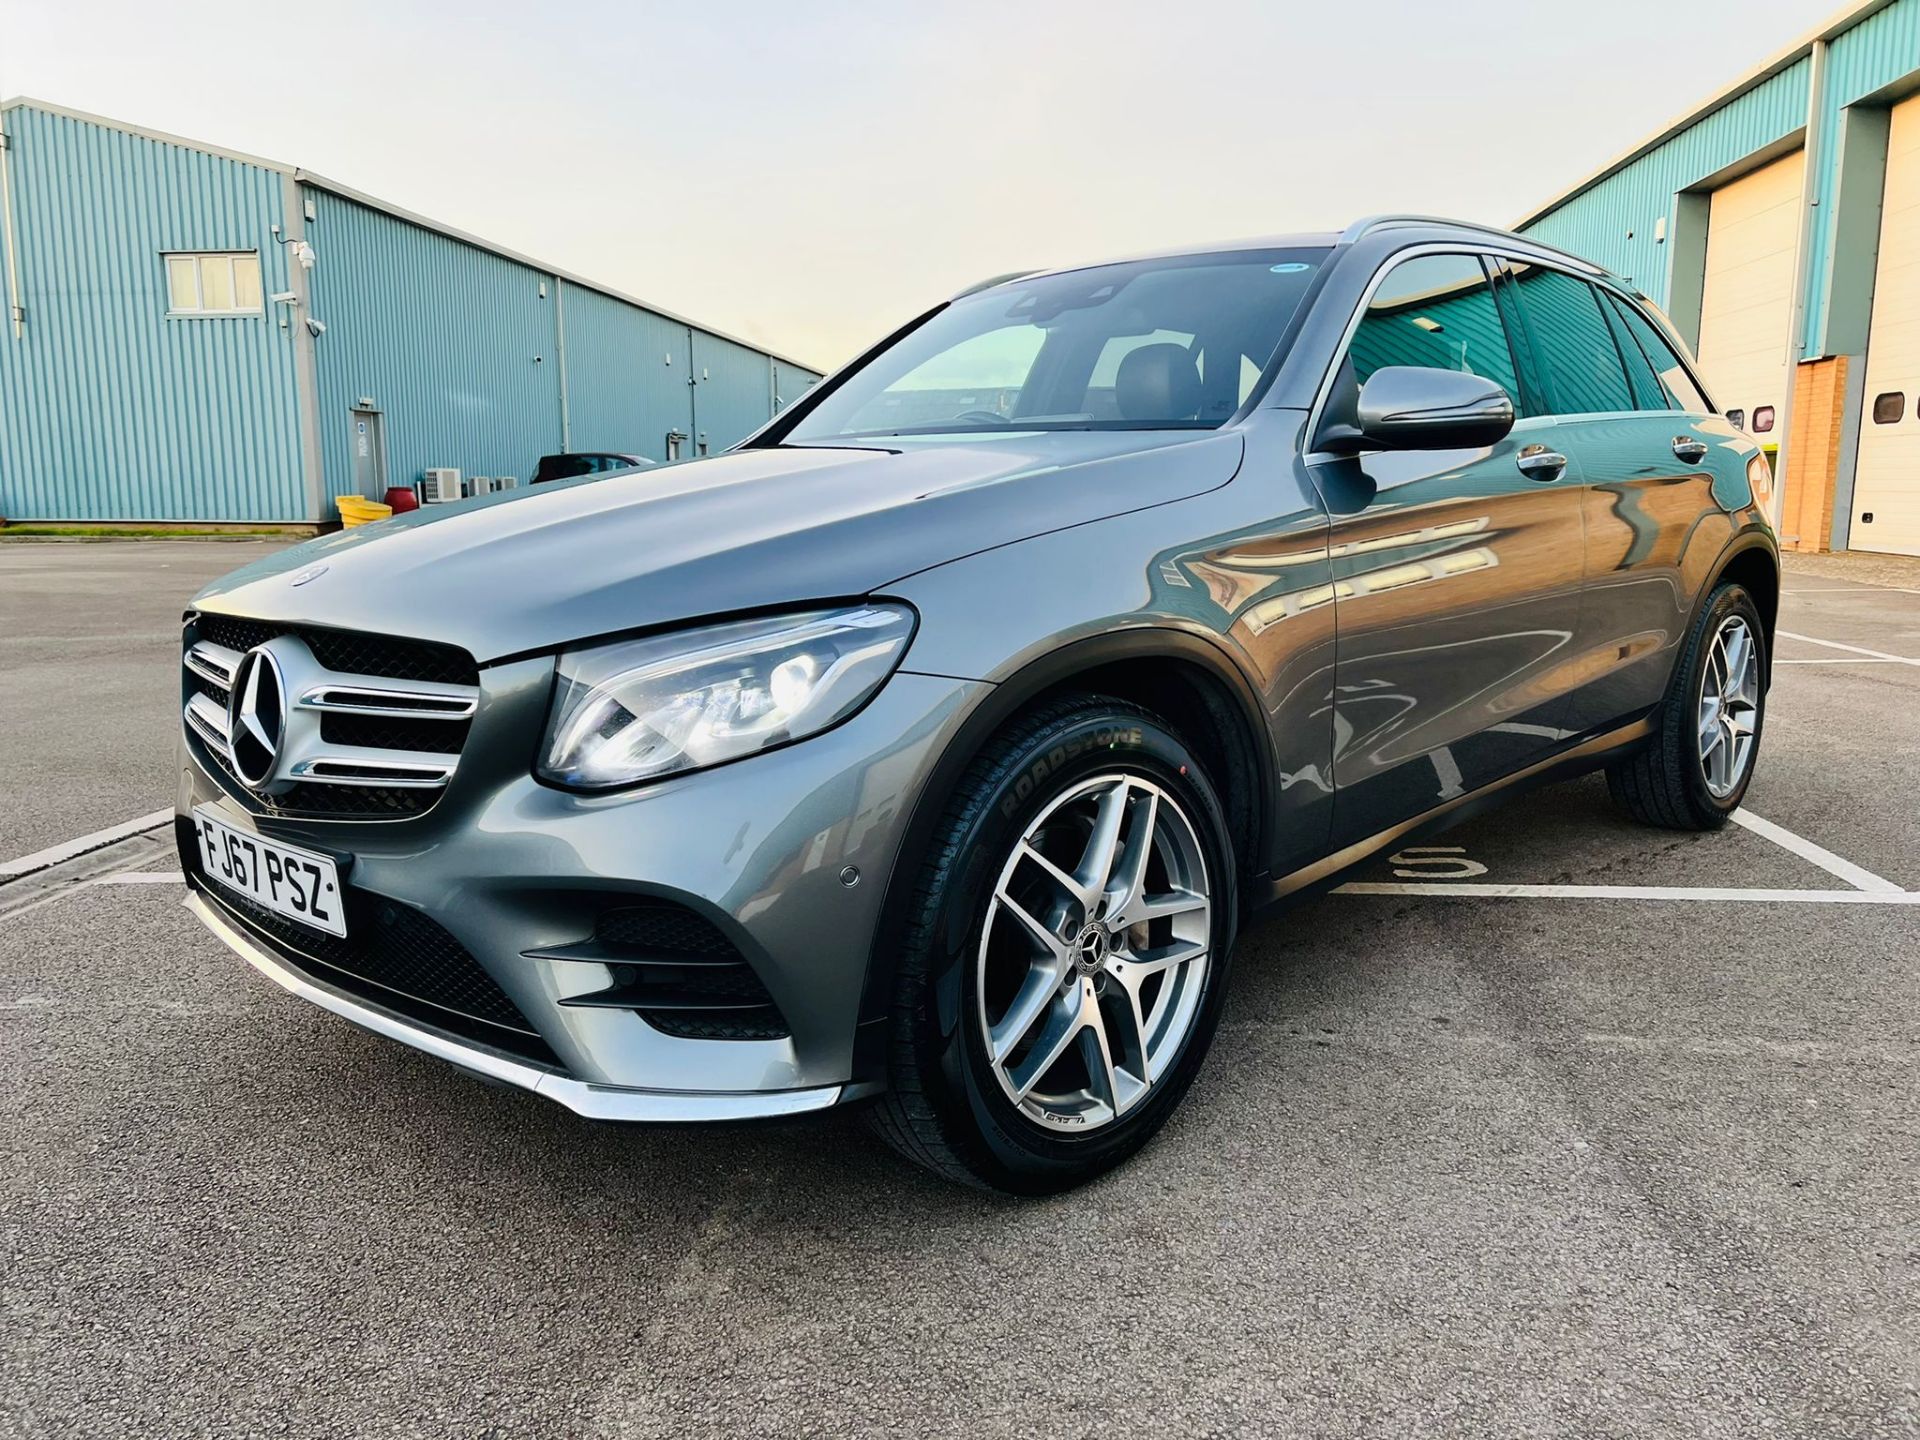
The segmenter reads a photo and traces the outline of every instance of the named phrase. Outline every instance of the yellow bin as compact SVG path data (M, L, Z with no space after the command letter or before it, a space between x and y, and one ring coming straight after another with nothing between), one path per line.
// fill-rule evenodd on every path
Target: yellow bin
M383 503L372 501L360 496L349 495L338 497L336 503L344 527L350 528L391 517L394 512L391 507Z

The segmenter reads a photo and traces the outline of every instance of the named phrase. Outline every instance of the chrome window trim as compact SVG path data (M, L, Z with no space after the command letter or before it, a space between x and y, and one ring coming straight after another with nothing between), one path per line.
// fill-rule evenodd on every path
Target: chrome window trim
M1586 274L1572 264L1528 252L1524 246L1503 244L1496 236L1479 243L1467 236L1423 243L1394 251L1379 263L1342 331L1315 392L1302 440L1309 446L1317 433L1341 364L1376 292L1388 274L1404 261L1428 255L1459 255L1494 258L1557 270L1574 279L1600 287L1629 300L1659 333L1673 341L1667 330L1597 268ZM1692 414L1688 411L1554 412L1523 419L1553 421L1641 414ZM1350 457L1309 448L1302 453L1302 463L1310 466ZM1702 395L1713 402L1681 346L1675 345L1676 355Z

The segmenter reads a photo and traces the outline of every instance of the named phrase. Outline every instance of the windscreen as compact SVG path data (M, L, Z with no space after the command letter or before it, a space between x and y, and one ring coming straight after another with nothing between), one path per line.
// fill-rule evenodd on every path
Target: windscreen
M1019 280L959 299L880 353L821 400L784 439L789 445L896 436L1044 430L1213 428L1240 410L1260 378L1327 251L1314 248L1230 252L1131 262Z

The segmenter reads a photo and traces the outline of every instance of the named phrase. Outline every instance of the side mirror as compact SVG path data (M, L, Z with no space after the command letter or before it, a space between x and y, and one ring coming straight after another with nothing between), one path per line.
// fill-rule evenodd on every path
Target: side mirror
M1508 435L1516 418L1512 399L1498 383L1470 373L1426 367L1392 366L1377 370L1362 387L1355 411L1359 445L1394 450L1422 450L1488 447Z

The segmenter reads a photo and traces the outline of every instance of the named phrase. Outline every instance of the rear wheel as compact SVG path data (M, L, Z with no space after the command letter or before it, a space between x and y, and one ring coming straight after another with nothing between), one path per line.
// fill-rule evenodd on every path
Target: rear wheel
M1016 723L994 740L959 784L918 888L896 988L890 1090L873 1114L879 1132L910 1158L951 1179L1022 1193L1044 1193L1080 1184L1129 1157L1163 1124L1190 1082L1210 1042L1224 993L1236 902L1231 851L1220 803L1194 757L1164 721L1130 704L1087 697L1054 704Z
M1757 760L1765 709L1766 635L1757 607L1745 587L1729 581L1714 590L1689 636L1657 718L1655 738L1646 749L1608 767L1610 793L1635 819L1666 828L1702 830L1723 826L1742 800Z

